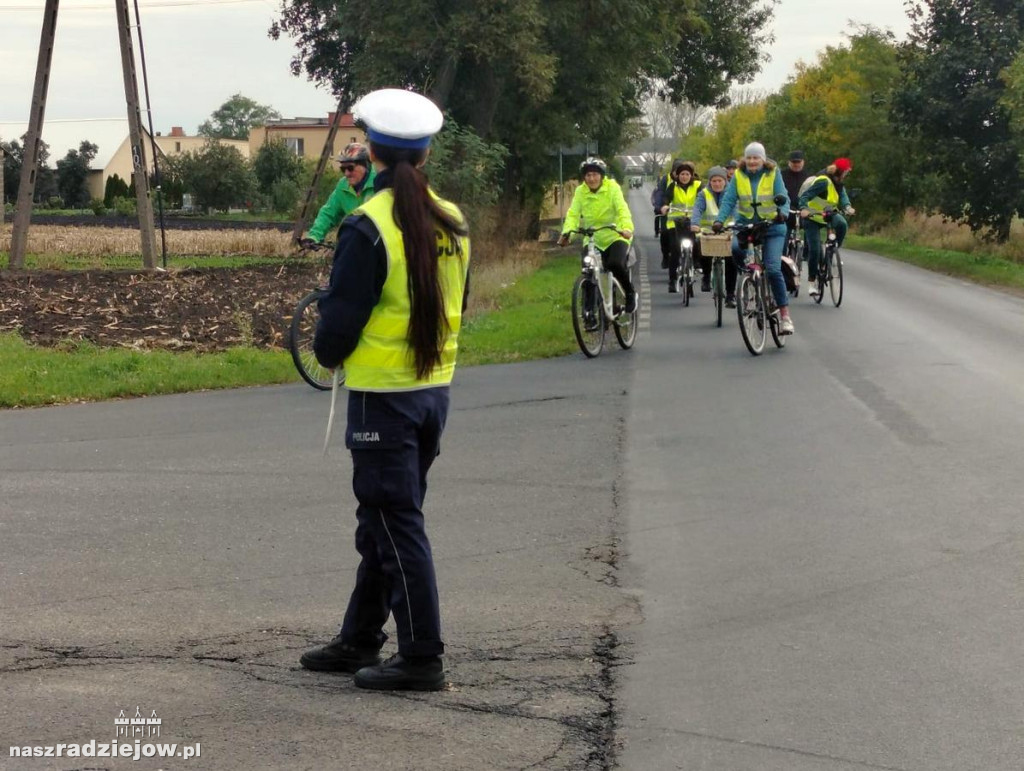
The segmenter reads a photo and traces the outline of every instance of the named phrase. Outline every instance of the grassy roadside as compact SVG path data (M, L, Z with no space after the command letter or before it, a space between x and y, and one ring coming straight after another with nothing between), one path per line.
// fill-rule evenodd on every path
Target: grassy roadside
M973 253L922 246L878 236L869 236L849 234L844 245L851 249L870 252L912 264L929 270L978 282L986 285L1008 289L1016 293L1024 291L1024 263L984 253Z
M0 408L19 407L291 382L299 379L287 351L240 348L223 353L201 354L102 348L85 343L75 343L56 348L31 347L14 333L0 335ZM558 356L575 350L569 314L570 289L579 264L574 254L548 259L538 269L508 282L487 305L491 308L467 319L460 340L460 366Z

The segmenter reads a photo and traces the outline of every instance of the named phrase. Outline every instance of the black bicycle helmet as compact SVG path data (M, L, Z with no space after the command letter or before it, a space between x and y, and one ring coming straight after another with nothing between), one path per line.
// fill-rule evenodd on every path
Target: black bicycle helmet
M581 176L590 171L596 171L600 173L602 177L607 176L607 165L601 158L590 156L580 164L580 172Z

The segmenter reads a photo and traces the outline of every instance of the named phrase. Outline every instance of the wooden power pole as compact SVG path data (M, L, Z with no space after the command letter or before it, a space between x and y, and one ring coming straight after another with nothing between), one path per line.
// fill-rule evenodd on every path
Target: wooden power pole
M28 131L25 140L17 203L13 224L9 268L14 269L23 269L29 226L34 195L42 129L55 35L59 0L46 0Z
M133 165L133 178L136 186L137 208L144 268L152 269L156 267L156 245L152 202L150 197L148 168L145 157L145 147L143 142L141 112L138 97L138 90L129 11L127 0L115 0L129 128Z
M316 194L317 187L332 153L334 141L340 123L348 108L347 101L343 99L339 102L334 120L330 126L320 158L312 179L306 193L302 208L293 228L293 240L297 241L301 238L310 216L310 210Z

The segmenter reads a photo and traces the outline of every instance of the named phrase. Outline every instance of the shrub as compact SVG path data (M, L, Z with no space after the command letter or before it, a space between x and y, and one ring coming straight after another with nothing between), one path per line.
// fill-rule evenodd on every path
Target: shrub
M135 199L120 196L116 196L112 201L113 207L117 214L123 216L135 216L137 213L137 205Z
M92 198L89 205L96 216L101 216L105 214L107 210L103 199L97 198Z

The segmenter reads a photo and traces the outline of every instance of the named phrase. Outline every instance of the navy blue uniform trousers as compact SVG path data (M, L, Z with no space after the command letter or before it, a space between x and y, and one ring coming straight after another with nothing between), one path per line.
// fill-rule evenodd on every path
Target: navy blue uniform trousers
M358 502L355 544L361 560L341 631L343 641L362 649L379 649L387 638L382 629L390 613L395 617L399 652L406 657L440 656L443 652L437 587L431 549L421 508L426 491L426 475L438 453L449 406L448 386L413 391L385 393L350 391L346 442L353 459L353 490Z

